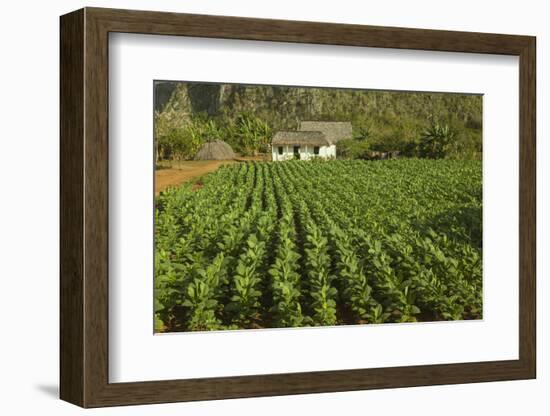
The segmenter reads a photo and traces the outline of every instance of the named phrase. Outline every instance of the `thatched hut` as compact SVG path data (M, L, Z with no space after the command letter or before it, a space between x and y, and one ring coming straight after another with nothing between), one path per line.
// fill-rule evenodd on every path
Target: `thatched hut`
M230 145L225 142L221 140L213 140L203 144L195 156L194 160L229 160L234 159L236 155Z

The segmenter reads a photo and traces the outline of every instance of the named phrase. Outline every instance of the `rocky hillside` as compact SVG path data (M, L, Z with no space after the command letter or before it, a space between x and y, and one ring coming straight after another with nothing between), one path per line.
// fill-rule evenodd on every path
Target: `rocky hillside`
M357 129L366 124L377 122L384 124L400 119L416 120L424 124L431 116L452 123L467 123L474 126L481 125L482 97L479 95L428 93L416 93L324 88L305 88L273 86L252 86L236 84L221 84L160 82L156 86L156 110L173 109L179 112L182 116L203 113L216 117L221 115L234 116L244 113L251 113L265 120L274 129L296 127L298 121L308 119L314 120L351 121Z
M429 93L298 87L160 81L155 84L156 138L167 145L163 148L177 149L187 159L199 144L214 135L228 142L242 154L255 153L270 140L269 135L279 130L292 130L297 128L299 121L305 120L328 121L351 121L354 135L359 140L368 139L368 148L380 150L398 150L410 152L425 130L435 122L450 126L457 140L461 141L460 146L455 146L457 152L480 155L481 150L482 96L469 94ZM254 129L259 126L262 136L260 140ZM361 152L366 145L361 144ZM194 143L188 146L190 139ZM176 154L170 150L167 154Z

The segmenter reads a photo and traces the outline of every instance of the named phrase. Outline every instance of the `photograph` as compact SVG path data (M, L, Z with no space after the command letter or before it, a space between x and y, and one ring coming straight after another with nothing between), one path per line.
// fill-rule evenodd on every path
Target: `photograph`
M309 86L263 85L165 80L153 81L154 156L154 333L317 327L475 320L483 319L482 226L483 198L483 94L466 92L393 91Z

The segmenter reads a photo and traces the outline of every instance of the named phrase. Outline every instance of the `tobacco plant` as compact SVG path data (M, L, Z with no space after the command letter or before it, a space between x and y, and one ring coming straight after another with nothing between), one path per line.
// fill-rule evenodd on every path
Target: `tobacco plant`
M476 319L482 318L482 171L480 161L402 159L385 161L290 161L281 163L249 162L224 166L202 178L200 188L187 184L166 190L155 199L155 331L199 331L219 329L340 325L344 324Z

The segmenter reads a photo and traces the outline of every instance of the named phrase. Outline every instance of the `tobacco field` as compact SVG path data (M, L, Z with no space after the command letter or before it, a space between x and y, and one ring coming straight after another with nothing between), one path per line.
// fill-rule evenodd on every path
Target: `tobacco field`
M478 319L482 318L482 170L480 161L399 159L382 161L338 160L329 161L247 162L225 166L201 178L200 184L188 183L162 192L156 199L155 222L155 331L160 332L255 328L267 328Z

